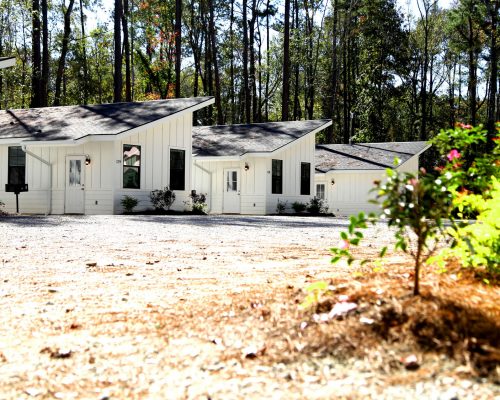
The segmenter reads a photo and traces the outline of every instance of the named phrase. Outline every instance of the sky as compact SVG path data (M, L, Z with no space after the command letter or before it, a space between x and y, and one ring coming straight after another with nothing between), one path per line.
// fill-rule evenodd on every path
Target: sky
M98 22L103 23L107 22L111 29L111 22L112 14L111 12L114 6L114 0L101 0L103 5L95 9L97 10L91 11L87 10L85 14L87 15L87 21L89 30L94 29L97 25ZM419 15L418 6L418 1L422 4L422 0L402 0L397 0L397 4L405 14L409 11L412 15L417 16ZM438 0L439 6L443 8L450 8L454 0Z

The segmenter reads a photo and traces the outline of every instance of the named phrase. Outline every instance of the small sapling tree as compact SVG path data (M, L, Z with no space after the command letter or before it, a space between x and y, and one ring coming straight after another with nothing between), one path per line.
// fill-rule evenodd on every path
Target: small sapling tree
M419 277L421 268L424 262L428 260L437 249L439 240L442 236L444 220L450 217L452 206L452 195L447 186L448 182L444 176L437 178L421 169L420 178L410 173L388 169L386 182L375 182L376 199L372 201L381 206L382 210L380 218L388 220L388 225L395 228L396 248L410 254L414 260L414 295L419 295Z

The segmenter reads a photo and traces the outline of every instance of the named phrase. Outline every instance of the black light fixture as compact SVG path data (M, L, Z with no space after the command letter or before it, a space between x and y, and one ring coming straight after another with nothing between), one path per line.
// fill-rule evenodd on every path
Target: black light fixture
M244 170L247 171L251 168L250 167L248 163L245 163Z
M90 157L91 156L87 155L86 154L85 165L90 165L91 161Z
M335 181L332 177L331 182L332 187L335 183Z

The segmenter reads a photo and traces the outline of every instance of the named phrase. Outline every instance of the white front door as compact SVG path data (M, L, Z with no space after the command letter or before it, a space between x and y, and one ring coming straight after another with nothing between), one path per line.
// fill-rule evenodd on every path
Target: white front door
M65 213L72 214L84 214L85 211L84 206L84 197L85 193L84 189L85 177L85 156L68 156L66 159L66 177L65 200Z
M238 169L228 169L224 171L224 185L223 208L223 213L227 213L240 214L240 173Z

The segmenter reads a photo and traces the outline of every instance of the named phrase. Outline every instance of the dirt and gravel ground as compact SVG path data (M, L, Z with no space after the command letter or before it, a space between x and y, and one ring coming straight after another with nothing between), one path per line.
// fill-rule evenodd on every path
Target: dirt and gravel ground
M384 340L369 342L374 337L360 325L358 315L329 323L314 323L317 315L299 310L298 304L305 296L303 288L312 282L323 279L329 280L339 293L353 293L360 310L372 300L363 300L363 272L331 265L329 248L338 242L338 232L347 226L347 220L330 218L211 216L52 216L48 217L5 217L0 219L0 399L131 399L370 398L491 399L500 397L498 382L473 371L472 361L440 352L417 353L418 369L409 371L399 360L412 354L415 348L403 340ZM378 225L368 229L366 242L360 250L368 257L375 256L375 247L392 242L386 226ZM411 278L407 260L394 255L390 259L401 271L391 276L392 284L405 293L410 291ZM485 288L485 297L500 298L497 288ZM375 289L375 280L368 284L380 295L384 289ZM493 322L499 310L492 308ZM361 351L363 340L370 349Z

